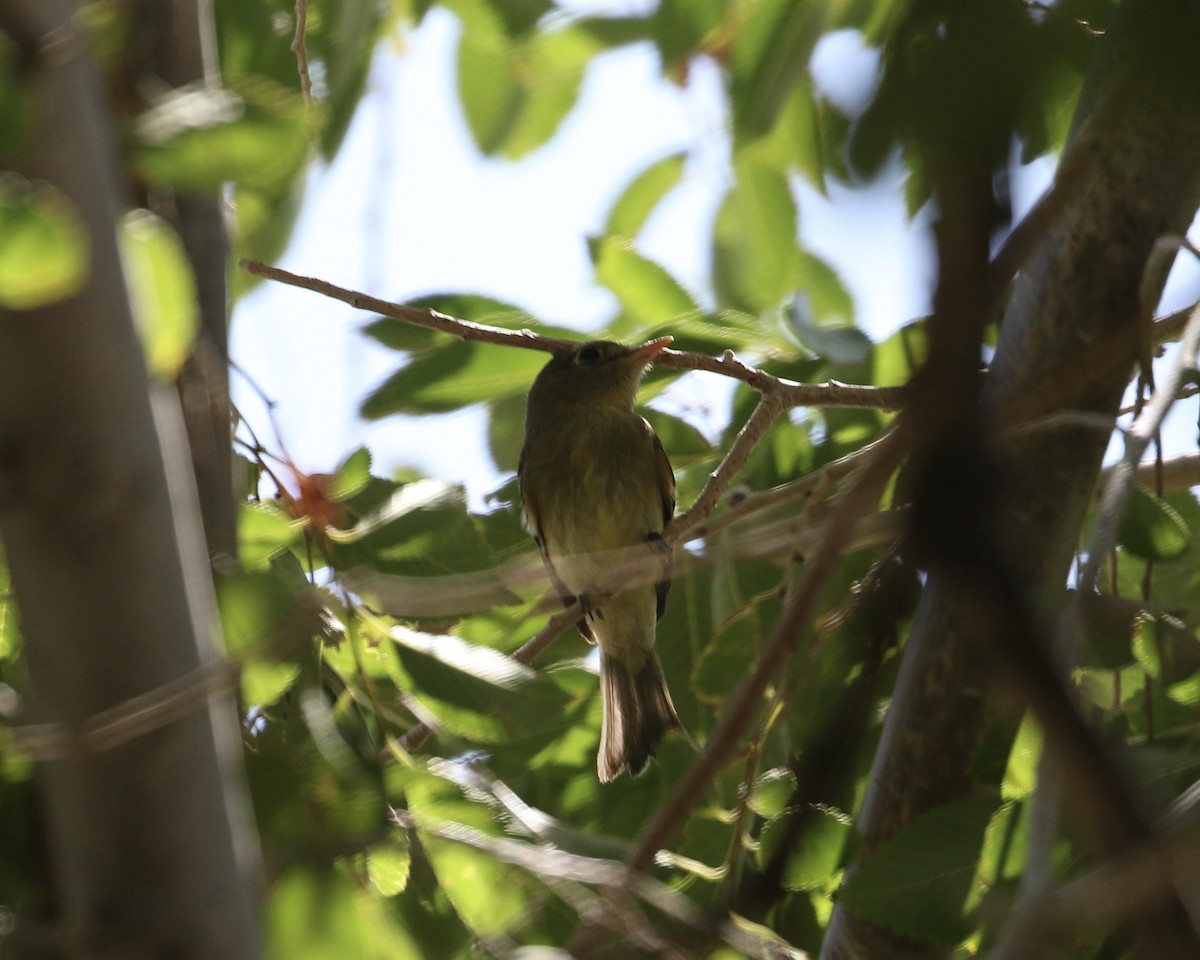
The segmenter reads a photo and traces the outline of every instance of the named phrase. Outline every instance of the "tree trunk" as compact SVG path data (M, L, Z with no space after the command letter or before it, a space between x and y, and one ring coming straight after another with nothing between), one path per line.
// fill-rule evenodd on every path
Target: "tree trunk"
M0 9L0 24L28 60L38 122L17 163L21 173L50 182L69 198L86 227L90 244L90 277L81 293L65 301L25 313L0 311L0 525L27 646L31 688L30 719L55 736L36 753L50 839L63 956L250 959L260 956L258 852L242 779L237 713L232 697L204 679L221 675L208 565L178 400L170 389L150 386L131 317L114 235L120 193L99 77L73 32L70 0L11 0Z
M1192 0L1124 0L1086 80L1072 142L1059 175L1074 177L1067 201L1018 276L989 377L989 407L1005 418L1019 406L1023 419L1059 410L1086 411L1113 418L1138 355L1141 275L1154 242L1164 234L1184 232L1200 200L1200 93L1194 82L1194 40L1200 36L1200 5ZM934 563L910 635L859 821L867 855L922 813L976 790L970 769L988 722L989 641L998 640L993 603L981 602L977 583L966 582L949 565ZM1029 591L1063 586L1109 435L1093 428L1054 427L1001 446L1003 545ZM869 958L941 958L952 952L947 946L907 940L837 904L820 955L826 960Z

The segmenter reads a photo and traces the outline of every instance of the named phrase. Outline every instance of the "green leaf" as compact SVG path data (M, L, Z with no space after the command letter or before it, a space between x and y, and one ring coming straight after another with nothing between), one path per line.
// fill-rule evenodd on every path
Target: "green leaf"
M303 524L288 517L276 503L244 503L238 513L238 534L239 562L244 568L251 570L265 568L273 557L283 552L300 538Z
M732 51L730 99L735 131L742 138L753 138L768 133L795 86L805 78L809 59L825 19L826 3L815 0L800 3L793 0L761 0L751 6L749 15L734 39Z
M330 560L339 571L362 566L377 572L417 577L438 574L457 574L488 570L492 563L492 555L468 511L464 491L458 486L432 479L416 481L401 486L374 477L365 489L345 502L348 509L362 518L349 530L328 532Z
M344 960L351 957L367 960L420 956L412 949L400 953L399 946L408 939L377 898L368 891L357 887L340 871L301 866L291 868L275 881L270 893L266 915L267 960Z
M831 807L820 806L811 808L795 845L788 855L783 884L787 889L796 891L820 889L827 886L840 870L843 851L854 830L852 821L844 813Z
M30 310L69 298L80 291L87 279L89 270L89 245L86 231L70 201L56 189L44 183L34 184L11 173L0 176L0 307L16 310Z
M360 414L368 419L377 419L396 413L412 414L441 413L527 391L547 359L541 351L517 349L489 344L456 340L429 351L405 365L369 394L360 407Z
M551 681L496 650L472 644L450 635L435 636L395 626L390 633L398 658L396 680L399 686L415 695L447 731L476 743L509 744L534 733L557 728L565 697Z
M826 312L824 320L819 312L814 316L817 303L823 303L828 312L829 291L814 284L799 292L788 313L792 328L803 345L822 358L838 364L862 364L870 357L873 344L860 329L847 324L850 314L834 314L831 318ZM840 285L830 269L823 264L813 273L822 274L827 271L834 284ZM845 302L838 305L842 309L850 308L848 295ZM809 297L808 290L813 290L818 296Z
M691 678L691 686L697 697L710 702L719 702L742 682L746 663L751 662L759 646L760 630L756 612L752 606L740 610L722 625L698 659Z
M963 905L976 869L985 830L999 803L994 797L980 796L948 803L925 813L867 857L840 892L841 900L860 917L890 928L903 935L948 944L958 943L970 930L963 916Z
M329 497L336 501L345 500L364 489L370 479L371 455L369 450L364 446L358 448L346 457L336 470L329 489Z
M1121 546L1140 558L1160 562L1175 559L1186 551L1190 537L1190 531L1176 510L1169 504L1141 487L1134 487L1131 491L1129 502L1118 530L1118 539Z
M512 394L489 403L488 432L489 451L497 469L503 472L516 472L518 465L520 452L524 439L525 396L518 394Z
M310 585L294 565L280 564L273 568L261 570L244 570L216 577L214 583L227 653L234 658L277 656L302 649L320 629L319 605Z
M298 663L252 660L243 664L240 679L240 687L244 704L251 706L265 707L274 703L295 684L300 675L301 669Z
M753 812L765 818L772 818L780 815L794 792L797 783L795 773L789 767L775 767L759 775L752 789L748 805Z
M683 63L693 55L700 52L705 38L717 29L728 10L728 3L723 0L660 0L653 18L654 38L665 68L676 75L684 70Z
M484 154L491 155L499 151L517 119L523 94L515 72L516 54L514 41L510 39L500 18L489 5L481 0L453 0L445 5L460 18L463 29L459 44L457 65L459 96L467 123L477 146Z
M411 862L411 850L408 844L393 841L373 848L367 854L367 870L370 880L385 897L393 897L403 892L408 884Z
M753 314L775 309L794 292L801 278L801 254L797 239L797 210L787 177L779 170L760 162L740 162L735 164L736 182L726 195L718 212L714 229L713 280L720 303Z
M593 55L601 49L600 44L587 32L573 28L537 31L518 48L514 63L516 76L522 86L522 95L515 121L503 141L502 152L509 160L518 160L547 143L575 105L586 68Z
M200 84L172 90L140 117L136 125L133 161L138 173L148 181L182 192L215 194L229 181L254 190L277 191L283 189L299 175L308 157L310 147L303 98L262 78L245 78L240 85L241 96L226 90L215 90Z
M711 445L699 430L684 420L648 407L643 413L659 438L673 465L678 466L696 459L710 456L714 452Z
M1043 739L1040 727L1031 714L1024 718L1013 741L1002 784L1002 793L1006 800L1022 799L1033 793L1037 783L1037 768L1041 758Z
M409 776L405 792L409 808L417 824L421 843L439 883L463 921L479 936L486 939L504 935L533 913L540 889L525 873L503 862L479 845L486 843L500 832L484 804L467 802L458 786L421 772L419 776Z
M687 153L679 152L660 159L645 169L627 186L610 211L603 233L609 236L617 236L635 239L651 214L665 195L679 182L683 174Z
M640 255L628 240L616 236L592 241L591 249L597 280L615 294L629 318L638 326L651 326L673 320L678 317L698 314L700 310L694 299L661 265Z
M880 386L897 386L905 384L925 360L928 352L928 336L923 318L907 324L875 346L872 356L873 372L872 382Z
M326 70L323 80L328 92L324 100L326 125L321 138L321 152L326 159L333 159L361 100L379 35L379 28L385 8L372 0L343 0L332 7L328 29L317 34L317 51ZM314 16L310 7L309 16Z
M190 261L177 234L165 221L146 210L135 210L125 215L121 221L119 235L122 256L130 287L131 298L150 374L161 381L172 382L189 355L200 323L197 291Z

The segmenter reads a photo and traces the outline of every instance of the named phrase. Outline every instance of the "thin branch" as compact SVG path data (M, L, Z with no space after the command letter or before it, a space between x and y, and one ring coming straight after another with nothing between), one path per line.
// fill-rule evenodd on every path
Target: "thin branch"
M715 507L736 475L742 470L759 441L786 406L778 391L770 390L762 394L754 410L743 426L718 466L710 476L704 487L689 508L677 516L668 524L663 536L667 543L673 544L691 528L707 518Z
M306 44L306 33L308 0L295 0L295 9L296 25L291 50L295 56L300 83L302 96L306 103L312 103L312 86Z
M553 352L577 346L577 342L538 334L528 329L517 331L463 320L432 310L410 307L383 300L314 278L296 274L253 260L241 260L241 267L254 275L315 292L355 307L425 328L449 334L463 340ZM658 365L679 370L712 372L741 381L760 393L775 392L783 399L785 407L814 406L868 408L889 411L899 410L903 403L904 388L846 384L833 380L818 384L808 384L777 377L741 362L729 350L719 358L696 353L667 349L654 361Z

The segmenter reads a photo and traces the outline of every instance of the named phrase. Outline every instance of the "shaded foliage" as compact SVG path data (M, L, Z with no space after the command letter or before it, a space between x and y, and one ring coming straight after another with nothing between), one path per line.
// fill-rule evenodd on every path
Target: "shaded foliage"
M274 956L469 957L551 946L597 956L662 955L671 943L695 957L819 952L835 899L903 941L971 951L994 942L1023 872L1040 738L1036 724L1007 719L974 750L973 795L916 813L903 831L868 854L839 894L845 869L862 851L855 825L929 557L897 546L913 479L902 472L871 505L896 521L844 543L786 668L771 683L735 754L681 816L649 879L632 881L618 865L697 756L691 743L670 736L646 776L600 786L593 765L601 718L594 665L584 641L569 630L531 667L521 649L556 614L509 482L476 512L461 489L432 477L376 475L367 449L352 450L329 475L303 475L254 441L242 444L238 564L216 578L227 651L239 670L247 769L271 883L268 931ZM918 318L876 344L854 326L854 304L840 277L800 241L797 182L858 184L900 158L909 209L981 201L988 230L1008 227L1007 162L1062 149L1080 82L1113 5L1092 0L1045 8L1012 0L990 4L665 0L646 17L574 16L532 0L445 0L459 22L458 94L477 149L513 163L545 146L571 112L589 64L620 45L653 43L666 76L683 85L697 57L721 67L730 129L729 186L712 223L710 291L691 291L638 247L650 214L688 177L689 155L660 157L627 185L590 248L597 282L614 293L618 309L596 336L632 341L670 333L681 351L736 352L786 379L903 385L926 359L931 331ZM180 92L137 112L121 132L130 176L174 189L212 193L232 182L236 255L273 259L290 235L308 163L336 153L362 92L371 52L382 35L418 25L432 4L353 1L309 6L308 56L319 69L312 104L298 93L291 1L217 0L215 14L226 90ZM767 428L703 536L676 550L675 583L657 641L682 722L701 749L772 636L850 472L829 467L883 436L896 417L879 409L794 409ZM1198 778L1200 507L1191 491L1140 490L1123 518L1104 593L1089 607L1088 644L1070 679L1091 723L1127 756L1143 804L1159 811ZM360 400L366 419L474 408L487 418L490 457L511 472L522 442L523 396L544 357L377 318L364 333L396 354L396 370ZM71 293L80 258L68 211L32 184L0 180L0 300L13 308ZM0 724L0 898L20 929L42 923L53 901L40 863L30 758ZM154 374L168 380L186 354L195 325L177 316L190 279L168 229L157 223L137 235L148 273L145 343ZM755 392L740 384L717 434L657 409L649 414L677 471L680 507L694 500L755 408ZM882 55L877 92L862 116L842 116L807 71L814 46L834 30L855 30ZM411 304L490 326L566 336L514 305L452 291ZM0 607L0 705L24 691L21 639L7 592ZM97 49L121 56L121 5L93 3ZM0 125L20 135L21 78L0 68ZM1051 851L1059 878L1076 877L1092 856L1067 833ZM685 374L660 368L644 382L642 400L654 400ZM1079 956L1110 956L1103 916ZM974 486L954 491L955 509L993 502ZM986 195L955 192L962 163ZM1068 596L1060 582L1036 599L1055 610ZM825 470L830 481L789 492L787 485Z

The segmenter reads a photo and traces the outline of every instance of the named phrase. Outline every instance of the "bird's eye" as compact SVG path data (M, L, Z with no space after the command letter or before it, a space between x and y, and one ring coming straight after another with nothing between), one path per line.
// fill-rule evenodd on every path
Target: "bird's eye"
M580 350L577 356L577 362L585 364L590 364L595 363L601 359L601 352L599 348L595 346L586 346Z

